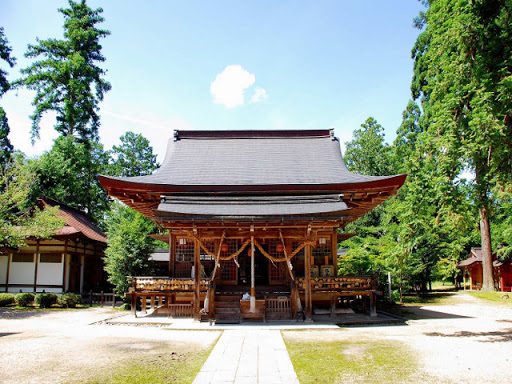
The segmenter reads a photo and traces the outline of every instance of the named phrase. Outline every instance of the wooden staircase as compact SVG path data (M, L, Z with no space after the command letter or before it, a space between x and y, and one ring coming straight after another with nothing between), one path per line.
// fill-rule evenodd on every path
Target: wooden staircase
M216 324L239 324L241 321L240 306L241 294L229 294L222 292L220 292L215 294L215 320Z

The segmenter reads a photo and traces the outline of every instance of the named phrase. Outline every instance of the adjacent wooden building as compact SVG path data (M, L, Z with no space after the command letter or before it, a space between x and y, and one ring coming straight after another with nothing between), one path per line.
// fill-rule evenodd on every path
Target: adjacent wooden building
M481 290L483 280L482 257L482 253L481 248L474 247L471 250L469 257L465 260L459 263L458 267L462 270L463 276L463 285L465 291L469 285L469 290ZM501 291L506 291L510 292L512 288L512 264L510 259L500 260L495 257L493 259L494 285L496 290Z
M103 271L103 258L106 245L106 237L91 221L85 214L52 199L46 197L38 200L37 205L42 209L48 206L58 206L59 213L64 219L65 225L53 236L49 239L28 239L25 246L17 250L0 250L0 290L7 292L53 292L57 293L68 292L82 292L92 290L98 291L107 287L106 277Z
M152 175L137 177L98 177L108 193L155 221L167 234L159 237L169 243L169 277L132 277L131 298L142 297L142 306L157 306L171 314L207 318L218 321L238 321L246 319L303 318L310 321L314 313L336 313L341 303L353 297L369 298L371 314L375 314L376 281L370 276L337 276L337 244L351 235L339 233L346 225L395 194L405 181L406 175L374 177L354 174L348 171L341 156L340 144L331 130L302 130L298 131L175 131L161 168Z

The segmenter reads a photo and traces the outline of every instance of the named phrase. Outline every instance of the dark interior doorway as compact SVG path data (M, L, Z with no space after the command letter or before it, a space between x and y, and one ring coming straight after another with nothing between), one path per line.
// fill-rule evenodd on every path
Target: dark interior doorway
M268 259L255 247L255 285L269 285L268 270ZM248 255L250 246L239 256L240 269L239 274L239 285L246 285L250 286L251 282L251 259ZM266 245L261 246L267 251L268 246Z

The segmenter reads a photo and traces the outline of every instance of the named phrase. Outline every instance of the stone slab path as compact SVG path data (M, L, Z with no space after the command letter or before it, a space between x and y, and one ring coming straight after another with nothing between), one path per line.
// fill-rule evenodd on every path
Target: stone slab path
M225 330L199 373L192 384L296 384L300 384L295 372L279 330L258 330L242 329L240 330Z

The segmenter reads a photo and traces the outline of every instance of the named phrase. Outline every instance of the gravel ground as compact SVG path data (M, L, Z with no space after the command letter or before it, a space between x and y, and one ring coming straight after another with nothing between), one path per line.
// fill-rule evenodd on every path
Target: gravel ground
M100 322L120 315L119 311L107 309L92 308L72 311L24 311L0 310L0 383L64 383L83 382L106 370L113 369L121 363L145 355L156 359L163 353L174 351L180 353L210 346L219 336L219 331L178 331L146 326L106 325ZM303 339L323 337L327 340L350 339L398 340L415 351L421 369L430 382L453 383L512 383L512 306L502 306L480 300L465 294L459 294L455 297L457 304L411 308L421 320L412 320L401 326L376 326L344 328L340 330L309 332L297 332Z
M131 360L143 356L145 360L157 359L163 355L175 353L177 357L211 345L221 332L187 331L171 331L153 327L93 325L96 323L119 315L118 311L93 308L69 311L24 311L0 310L0 383L82 383L102 375Z

